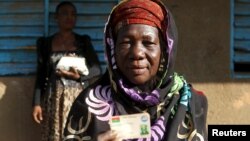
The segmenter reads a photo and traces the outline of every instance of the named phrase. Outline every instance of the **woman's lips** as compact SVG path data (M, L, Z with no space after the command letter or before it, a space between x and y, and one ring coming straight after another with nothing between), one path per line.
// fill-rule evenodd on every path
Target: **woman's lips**
M69 25L74 25L76 23L73 21L66 21L65 23Z
M134 75L140 75L144 74L147 70L147 67L131 67L129 68Z

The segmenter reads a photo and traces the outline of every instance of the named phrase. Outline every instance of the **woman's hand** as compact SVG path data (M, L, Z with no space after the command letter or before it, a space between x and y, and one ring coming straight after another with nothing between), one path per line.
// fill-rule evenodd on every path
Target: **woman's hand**
M76 68L72 67L70 67L70 69L68 71L64 70L58 69L56 72L57 75L68 79L76 80L80 79L80 75Z
M32 113L34 121L39 124L40 124L43 119L42 113L42 109L40 105L37 105L33 107L33 115Z
M109 131L102 133L97 136L97 141L120 141L122 140L118 138L118 136L117 132L110 130Z

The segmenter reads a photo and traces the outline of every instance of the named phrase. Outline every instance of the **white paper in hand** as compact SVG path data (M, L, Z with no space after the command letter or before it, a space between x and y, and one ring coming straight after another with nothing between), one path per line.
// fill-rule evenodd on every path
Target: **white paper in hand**
M70 67L73 67L77 69L80 73L84 75L88 75L89 73L89 71L87 67L86 62L84 57L78 57L64 56L66 57L62 57L59 61L56 68L59 69L66 70L68 71Z

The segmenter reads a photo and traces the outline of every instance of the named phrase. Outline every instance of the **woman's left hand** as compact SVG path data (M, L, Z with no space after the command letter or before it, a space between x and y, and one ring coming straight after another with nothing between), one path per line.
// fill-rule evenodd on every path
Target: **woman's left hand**
M98 135L97 137L97 141L121 141L121 139L119 139L118 134L117 132L110 130L108 131L107 131Z
M80 75L76 68L72 67L70 67L70 69L68 71L60 69L59 68L56 72L57 75L68 79L76 80L80 79Z

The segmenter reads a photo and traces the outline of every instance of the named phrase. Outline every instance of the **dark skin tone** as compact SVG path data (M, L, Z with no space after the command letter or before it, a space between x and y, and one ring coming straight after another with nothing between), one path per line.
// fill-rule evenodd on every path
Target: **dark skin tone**
M116 44L115 55L117 62L118 67L122 74L132 83L139 86L143 92L145 83L151 80L157 73L159 67L160 61L161 52L159 36L158 29L154 27L146 25L137 24L133 24L123 28L118 32L118 36Z
M73 29L76 23L76 9L71 5L65 5L61 6L55 16L55 19L57 22L59 29L58 33L57 33L53 39L52 44L52 51L72 51L76 50L75 42L75 38L73 33ZM58 76L73 80L77 80L80 78L80 74L78 72L76 68L71 67L68 71L64 70L57 70L56 73ZM35 121L35 122L40 124L43 119L42 109L40 105L36 105L33 109L33 118ZM74 56L74 54L69 54L69 56Z
M115 58L117 62L117 66L121 72L129 81L135 85L139 86L142 91L148 87L144 85L148 82L152 80L152 78L156 76L159 66L160 62L161 52L159 33L157 28L151 26L140 24L132 24L121 28L117 34L117 40L115 44ZM98 141L120 141L119 137L119 133L115 133L114 131L108 131L98 135Z

